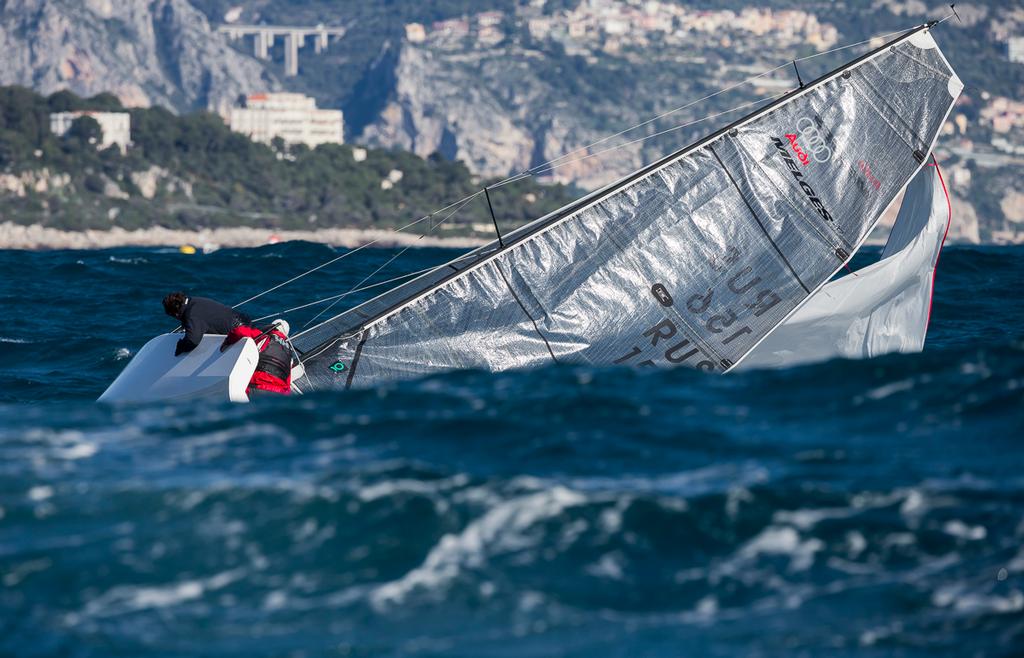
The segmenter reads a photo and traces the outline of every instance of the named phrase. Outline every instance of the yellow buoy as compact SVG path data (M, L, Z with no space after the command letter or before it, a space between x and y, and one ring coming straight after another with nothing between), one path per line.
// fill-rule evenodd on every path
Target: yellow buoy
M195 254L197 250L193 245L186 244L179 247L179 252L183 254L189 254L187 255Z

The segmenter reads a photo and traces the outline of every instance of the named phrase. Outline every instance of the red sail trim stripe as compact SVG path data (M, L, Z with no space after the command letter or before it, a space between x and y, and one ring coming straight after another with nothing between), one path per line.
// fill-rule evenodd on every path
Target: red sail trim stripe
M931 286L931 290L929 300L928 316L926 322L926 328L929 327L934 294L935 274L937 270L938 261L947 236L951 224L952 214L951 203L947 188L939 166L937 160L933 153L933 162L926 166L935 166L947 203L947 223L945 231L933 267Z

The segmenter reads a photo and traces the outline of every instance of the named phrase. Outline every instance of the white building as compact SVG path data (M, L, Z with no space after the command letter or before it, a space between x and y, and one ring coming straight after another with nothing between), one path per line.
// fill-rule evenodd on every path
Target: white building
M293 144L303 143L312 148L325 143L343 144L343 113L339 110L317 109L314 98L295 93L257 93L246 96L244 107L231 108L228 119L231 129L247 135L255 141L269 143L276 137L281 137L286 143Z
M1011 37L1008 41L1008 57L1011 62L1024 63L1024 37Z
M50 126L51 132L58 136L64 136L70 129L74 121L83 116L88 116L96 120L102 130L102 137L97 149L103 149L116 144L123 153L131 143L130 134L130 114L125 112L73 111L73 112L50 113Z

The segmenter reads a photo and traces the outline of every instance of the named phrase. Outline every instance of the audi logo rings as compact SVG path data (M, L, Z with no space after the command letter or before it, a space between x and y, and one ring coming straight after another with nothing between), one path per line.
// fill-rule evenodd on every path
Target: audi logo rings
M811 118L807 117L802 117L797 122L797 131L800 136L803 147L810 152L816 162L823 163L828 162L831 158L833 153L824 136L819 128Z

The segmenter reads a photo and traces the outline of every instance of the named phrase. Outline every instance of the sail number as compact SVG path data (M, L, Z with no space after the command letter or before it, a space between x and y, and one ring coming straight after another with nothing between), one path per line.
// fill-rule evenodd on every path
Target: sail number
M665 318L643 331L641 344L649 343L651 347L663 350L663 359L674 366L698 358L691 364L699 370L714 371L719 366L688 338L678 339L679 327L671 319ZM742 336L752 334L753 330L749 325L736 326L739 316L736 310L729 308L709 314L715 295L715 289L709 289L703 293L696 293L686 299L684 307L710 335L718 338L724 347ZM781 301L780 296L772 290L759 285L762 281L760 275L754 274L752 266L745 266L733 272L726 280L726 286L732 294L746 298L747 302L740 301L742 308L752 313L754 317L761 317ZM723 256L711 259L709 264L716 271L726 273L739 261L740 251L734 247L729 247ZM651 293L661 306L668 308L674 306L674 300L666 286L656 282L651 288ZM645 353L647 349L635 344L629 352L615 360L614 364L625 364ZM656 361L650 357L635 364L644 367L654 366ZM723 358L719 363L726 368L730 367L732 362Z

